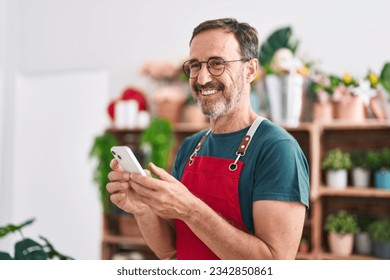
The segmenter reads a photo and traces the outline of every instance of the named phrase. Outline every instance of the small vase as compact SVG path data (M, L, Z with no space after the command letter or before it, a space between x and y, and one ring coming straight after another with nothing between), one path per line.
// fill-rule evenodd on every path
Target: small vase
M347 170L343 169L339 170L328 170L326 173L326 182L328 186L328 187L338 189L343 189L347 187Z
M331 232L328 235L328 239L330 250L333 253L342 256L347 256L351 255L353 248L354 239L354 235L352 234L342 234Z
M337 119L339 119L351 121L362 121L366 119L367 118L367 114L364 102L363 102L362 98L361 98L357 96L352 96L346 101L342 101L336 102L335 109L335 114Z
M390 189L390 170L378 170L375 172L374 179L375 186L376 188L385 189Z
M370 237L368 232L360 232L355 235L355 245L356 253L364 255L370 255L372 250L371 238Z
M352 169L352 185L357 188L366 188L369 186L370 182L370 170L361 167L357 167Z
M312 115L313 121L315 121L327 123L331 122L334 118L333 105L331 102L324 102L326 103L320 102L317 102L313 103L313 111Z

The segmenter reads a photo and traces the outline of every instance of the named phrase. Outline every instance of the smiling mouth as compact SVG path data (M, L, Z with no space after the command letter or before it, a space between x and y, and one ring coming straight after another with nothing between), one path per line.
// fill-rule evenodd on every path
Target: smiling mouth
M215 94L221 90L218 89L209 89L205 90L200 90L200 92L203 96L207 96Z

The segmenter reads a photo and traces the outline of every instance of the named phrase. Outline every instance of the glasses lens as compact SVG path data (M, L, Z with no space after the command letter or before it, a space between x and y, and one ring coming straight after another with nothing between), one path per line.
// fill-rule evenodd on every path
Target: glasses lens
M186 76L190 78L196 78L198 75L201 68L201 64L200 62L195 60L190 60L192 61L186 61L183 65L183 70Z
M222 75L225 69L225 61L221 58L212 58L208 61L207 65L210 73L215 76L219 76Z

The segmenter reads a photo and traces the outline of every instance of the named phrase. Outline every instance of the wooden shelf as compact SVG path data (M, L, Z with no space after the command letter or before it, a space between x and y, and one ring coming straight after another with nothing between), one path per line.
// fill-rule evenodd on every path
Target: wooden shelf
M319 191L320 195L325 196L349 197L353 197L374 198L390 198L390 190L386 190L378 189L372 187L364 189L360 189L355 187L349 186L345 189L338 189L332 188L325 186L320 186Z
M139 237L129 237L116 235L106 234L103 237L102 241L107 243L116 244L127 244L142 245L146 245L146 243L143 238Z
M358 255L354 254L347 256L342 256L334 254L323 252L322 252L318 254L318 258L320 259L329 260L380 260L370 255Z

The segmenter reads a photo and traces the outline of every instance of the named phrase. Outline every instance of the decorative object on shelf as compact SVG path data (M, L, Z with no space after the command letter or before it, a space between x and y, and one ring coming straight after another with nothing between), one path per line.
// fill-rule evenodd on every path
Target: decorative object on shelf
M145 94L135 88L129 87L124 90L120 97L110 102L107 108L108 113L113 126L119 129L135 129L137 128L142 129L148 126L150 119L150 114L147 109L147 102L145 96Z
M374 218L370 215L366 213L362 213L357 215L357 222L359 229L359 230L355 235L355 247L356 253L364 255L370 255L372 252L372 244L370 236L368 230L369 226L374 222Z
M307 237L303 236L300 241L299 248L298 247L298 252L301 253L305 254L309 252L309 241Z
M141 147L144 151L149 162L153 162L158 167L166 169L169 163L169 159L175 141L174 136L173 129L171 121L167 119L162 119L156 118L151 121L149 126L142 132L141 137Z
M354 151L350 153L352 168L351 173L352 185L357 188L365 188L369 187L371 179L371 171L373 164L373 155L372 157L373 152L366 151L360 150L362 151Z
M166 61L146 61L141 69L141 73L150 77L157 82L158 86L151 96L151 100L156 107L156 117L169 119L172 123L179 122L181 117L183 106L188 96L188 80L183 73L180 66Z
M328 151L325 156L322 162L322 168L326 170L326 184L332 188L343 189L347 187L348 177L347 169L348 171L352 165L350 157L350 154L346 152L342 152L341 149L336 148Z
M345 210L341 210L334 214L328 215L325 222L325 229L328 233L328 241L331 252L338 255L343 256L347 256L351 255L353 248L354 238L354 234L358 232L358 226L355 216L348 214Z
M390 191L390 148L383 148L383 149L377 152L372 156L373 158L374 180L374 184L376 188L385 189L389 189Z
M188 97L184 105L183 110L183 118L182 118L184 122L192 123L201 124L207 123L209 121L208 117L205 116L199 107L194 101L192 95L188 95Z
M109 206L109 194L106 188L107 183L109 183L108 174L111 170L110 163L113 158L110 150L112 146L117 146L118 144L117 140L113 135L108 133L103 134L95 137L94 141L89 154L89 157L96 160L96 166L93 173L93 179L97 186L99 190L100 199L102 207L104 213L108 213L110 211Z
M300 41L293 38L291 26L275 30L260 47L259 60L265 74L264 80L270 108L270 117L274 122L289 125L295 126L299 124L302 111L302 102L304 86L304 77L308 75L308 68L304 66L302 62L294 56Z
M386 259L390 259L390 221L388 218L385 218L377 220L370 225L368 229L370 236L374 243L374 253L376 257Z
M63 260L71 260L72 258L63 254L59 253L47 239L41 236L39 238L43 240L44 244L43 245L29 238L25 238L22 233L22 229L26 226L31 225L36 219L30 219L19 225L10 224L0 228L0 239L11 233L19 232L23 240L16 242L15 247L14 258L8 253L4 252L0 252L0 260L52 260L56 259Z
M383 66L383 67L380 74L378 88L378 93L377 104L378 110L382 109L384 116L388 119L390 119L390 61Z

